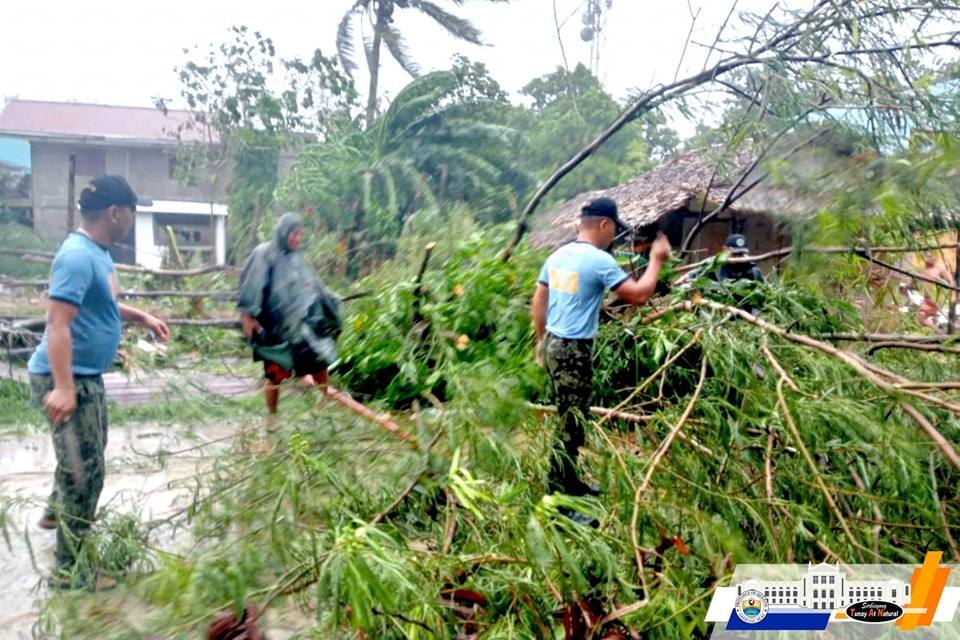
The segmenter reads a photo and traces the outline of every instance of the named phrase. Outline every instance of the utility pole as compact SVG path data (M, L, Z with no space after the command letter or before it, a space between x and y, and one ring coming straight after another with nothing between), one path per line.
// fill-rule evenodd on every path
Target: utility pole
M69 154L68 171L68 192L67 215L66 229L67 235L75 230L75 219L76 201L75 188L76 158L74 153Z

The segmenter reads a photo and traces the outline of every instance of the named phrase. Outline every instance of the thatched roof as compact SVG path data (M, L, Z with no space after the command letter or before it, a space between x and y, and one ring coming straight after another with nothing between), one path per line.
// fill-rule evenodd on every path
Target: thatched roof
M731 188L752 163L752 157L744 155L722 158L718 161L695 152L679 156L628 182L611 188L583 193L569 200L559 207L536 217L533 222L530 240L534 246L554 246L570 239L575 235L581 208L594 197L603 196L612 198L617 202L621 218L631 226L638 227L655 221L665 215L682 208L699 211L706 195L705 211L710 212L720 205ZM728 210L732 213L747 214L762 213L777 217L792 216L807 213L799 209L799 203L783 190L762 183L737 200ZM756 169L743 183L749 184L762 173Z

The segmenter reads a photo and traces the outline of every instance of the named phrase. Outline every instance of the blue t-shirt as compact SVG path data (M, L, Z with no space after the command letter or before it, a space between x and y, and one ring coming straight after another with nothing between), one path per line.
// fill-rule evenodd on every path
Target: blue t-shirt
M116 272L109 251L80 233L73 233L66 238L54 258L50 275L49 298L77 306L78 312L70 327L72 354L72 370L75 375L97 375L106 370L115 358L121 335L122 325L116 296L117 290ZM28 371L37 374L49 374L51 370L48 354L48 335L45 331L40 343L28 362Z
M599 312L606 290L614 290L629 277L610 254L586 242L576 241L563 246L548 257L541 270L538 280L549 287L547 319L547 331L560 338L573 339L593 338L598 330Z

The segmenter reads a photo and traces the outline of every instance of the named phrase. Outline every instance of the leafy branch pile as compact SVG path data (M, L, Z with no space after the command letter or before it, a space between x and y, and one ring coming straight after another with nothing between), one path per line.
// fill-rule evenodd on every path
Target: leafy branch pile
M495 258L496 236L479 234L437 249L436 268L426 268L417 296L417 274L423 257L411 248L376 281L381 291L347 319L339 384L408 411L402 419L420 443L417 449L306 395L289 406L273 453L257 458L240 447L222 459L196 484L191 504L172 520L151 524L153 537L167 530L190 531L197 545L179 555L152 553L154 569L130 584L153 615L123 622L139 632L186 638L208 627L218 610L246 611L262 628L289 617L295 606L308 616L298 628L317 637L419 638L437 637L704 638L710 629L703 619L712 588L744 562L916 562L931 548L958 559L959 469L948 455L960 426L950 381L960 374L951 355L896 350L831 352L805 336L864 330L854 305L809 284L800 264L763 289L757 319L734 309L723 298L705 299L694 288L657 301L657 309L617 315L605 323L598 338L595 404L619 410L618 417L601 417L589 428L584 468L605 489L601 499L543 495L554 419L526 403L541 402L542 375L533 368L526 301L541 257L524 249L506 265ZM598 518L597 529L576 525L559 513L573 507ZM62 624L81 624L67 602Z

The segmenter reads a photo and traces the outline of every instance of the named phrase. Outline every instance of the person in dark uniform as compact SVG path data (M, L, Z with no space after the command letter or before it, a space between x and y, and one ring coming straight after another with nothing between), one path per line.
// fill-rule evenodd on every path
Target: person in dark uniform
M765 282L765 277L754 261L732 263L725 261L715 273L717 281L724 282L743 280L748 280L761 283ZM741 258L749 256L749 249L747 245L747 239L741 234L730 234L725 241L723 250L731 256Z

